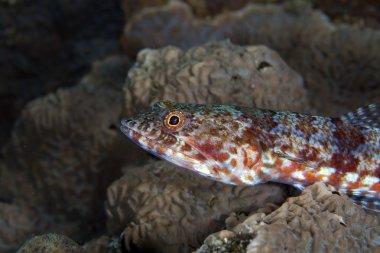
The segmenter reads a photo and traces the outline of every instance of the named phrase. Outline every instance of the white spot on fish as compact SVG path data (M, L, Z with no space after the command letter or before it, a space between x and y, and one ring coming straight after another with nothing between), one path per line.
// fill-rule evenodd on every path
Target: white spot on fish
M357 181L359 176L358 175L357 173L353 173L349 172L350 173L346 173L346 175L345 179L349 182L355 182Z
M196 163L198 164L194 164L194 170L195 170L203 175L211 176L209 175L211 175L209 167L202 163Z
M261 170L262 172L269 175L273 173L274 170L272 168L262 167Z
M305 178L303 171L297 171L292 173L292 177L296 179L304 180Z
M166 149L165 151L165 155L169 156L169 157L173 155L174 154L172 150L170 149ZM179 152L177 155L180 154Z
M264 154L263 152L262 159L263 163L269 165L273 165L276 161L276 157L274 156L269 152L265 152Z
M376 177L370 176L366 176L362 182L364 185L368 185L370 186L374 184L379 182L379 179Z
M291 161L287 159L283 159L282 163L282 167L289 167L293 164L292 163Z
M325 176L329 176L335 173L336 171L336 169L329 167L321 167L318 172L319 175Z

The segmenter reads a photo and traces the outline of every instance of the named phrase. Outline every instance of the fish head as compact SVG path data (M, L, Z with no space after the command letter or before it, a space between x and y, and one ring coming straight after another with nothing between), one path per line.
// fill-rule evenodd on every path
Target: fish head
M242 113L237 107L224 105L211 105L183 104L165 101L154 104L148 111L140 113L134 117L121 120L121 130L124 134L141 147L151 153L170 162L182 167L188 169L215 180L231 184L240 184L235 172L243 164L238 153L243 151L244 145L248 145L248 139L244 137L244 133L249 127L249 119L242 120Z

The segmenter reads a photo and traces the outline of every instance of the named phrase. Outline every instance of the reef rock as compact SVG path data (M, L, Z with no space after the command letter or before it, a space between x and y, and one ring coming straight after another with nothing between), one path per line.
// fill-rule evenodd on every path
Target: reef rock
M0 5L0 95L0 112L2 116L0 127L0 149L9 138L12 126L19 116L25 104L35 98L52 92L61 87L74 86L89 69L94 61L111 53L119 51L118 39L123 27L123 14L118 0L105 1L101 0L84 0L78 1L58 0L54 1L46 0L35 0L31 2L22 0L1 0Z
M249 5L238 11L224 13L211 18L196 18L187 4L175 1L171 1L165 6L146 9L127 22L125 26L122 40L124 48L129 55L136 55L137 51L143 48L155 48L170 45L177 46L183 50L200 45L209 41L230 39L232 43L239 45L255 45L262 44L277 51L285 60L288 64L304 77L311 104L318 112L329 115L338 115L368 103L380 103L380 78L378 74L380 67L380 50L377 50L380 43L380 31L345 25L336 25L330 22L324 14L311 8L306 4L295 4L303 1L291 1L291 3L279 5Z
M83 252L84 253L125 253L122 250L119 237L113 238L110 237L106 235L103 235L99 237L91 240L92 241L87 242L82 246Z
M131 169L127 169L127 173L108 188L106 206L108 234L119 234L124 228L123 237L123 242L128 250L142 250L158 252L189 252L200 246L201 241L209 234L223 228L225 219L233 212L238 214L242 212L253 212L263 207L270 211L275 205L283 202L289 193L287 185L275 184L264 184L251 187L240 187L222 184L205 178L175 166L164 161L160 161Z
M380 223L376 216L368 214L359 206L355 204L346 196L334 191L322 183L316 183L306 188L299 197L290 197L280 208L269 214L255 213L236 226L218 232L207 237L202 247L195 252L199 253L221 252L245 252L249 253L264 252L332 252L336 253L357 252L380 252Z
M19 248L20 244L24 242L26 238L30 237L31 234L38 232L37 227L41 228L42 224L38 224L40 220L36 219L37 213L31 209L26 206L21 206L17 204L11 203L0 203L0 222L1 226L0 231L0 252L15 252Z
M63 235L53 234L44 234L46 235L36 236L25 243L16 253L81 253L83 252L80 246L75 242L69 238Z
M122 139L118 130L119 116L122 110L122 88L129 62L125 57L113 56L95 64L92 73L82 79L81 83L73 88L63 89L27 104L14 128L10 142L4 148L4 162L0 172L5 178L0 178L0 198L15 202L22 206L31 206L38 210L35 219L46 220L49 224L49 231L66 234L77 240L82 240L101 228L105 224L98 221L100 217L104 217L103 203L107 186L122 174L120 169L126 158L125 154L121 155L116 147ZM35 224L38 232L40 222ZM17 240L26 239L18 236Z
M310 111L308 104L307 97L302 78L285 63L277 53L264 46L249 46L243 47L234 45L227 41L213 42L184 51L176 47L170 46L160 49L144 49L138 55L136 65L130 70L125 88L125 114L131 115L155 102L162 100L170 100L178 102L194 103L233 104L247 106L255 106L273 109L284 109L302 112Z

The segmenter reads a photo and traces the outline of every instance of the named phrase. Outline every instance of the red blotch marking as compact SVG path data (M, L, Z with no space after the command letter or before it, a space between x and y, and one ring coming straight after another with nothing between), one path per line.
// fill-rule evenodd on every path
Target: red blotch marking
M138 133L134 131L133 131L131 135L132 139L133 139L138 141L141 137L142 136Z
M164 154L165 153L165 149L162 147L158 146L156 149L157 154L160 155Z
M319 150L313 147L311 147L307 145L305 145L305 148L300 151L300 155L302 160L309 161L316 161L320 152Z
M246 177L247 180L249 181L253 181L254 180L251 174L248 174Z
M192 157L198 161L205 161L207 158L200 153L197 153Z
M230 163L230 164L232 167L236 167L237 166L237 162L236 159L233 158Z
M245 157L244 159L244 163L243 161L245 167L248 168L252 168L255 163L255 160L250 157Z
M306 177L305 181L306 183L311 184L315 182L323 181L322 180L322 176L318 175L318 177L314 171L308 171L304 173L305 179Z
M223 162L227 160L230 156L228 153L220 153L216 155L216 160L221 161L219 162Z
M325 183L333 186L340 186L342 183L342 175L337 173L335 173L333 174L328 177L328 181Z
M222 145L223 144L219 143L214 144L208 141L207 141L204 143L199 145L198 148L202 153L211 154L215 153L215 152L220 150Z
M253 168L261 158L261 153L258 153L256 149L249 149L251 148L244 150L244 158L243 163L245 168Z
M229 153L233 154L237 154L237 149L234 147L229 147L228 150Z
M218 175L219 177L219 174L220 168L216 166L215 166L211 168L211 171L213 175L217 177Z
M372 174L370 170L361 170L359 174L359 180L362 180L365 176L369 175L373 175Z
M345 154L334 153L331 159L329 166L330 166L336 169L341 173L351 172L355 172L357 171L357 167L359 163L359 161L358 159Z
M277 159L275 162L274 166L271 166L275 168L276 168L278 173L281 174L287 175L289 178L290 180L290 175L294 172L299 171L303 171L305 167L304 166L297 163L291 162L289 166L283 166L283 164L282 159Z
M259 129L263 129L266 131L264 132L269 132L274 128L278 126L278 122L277 124L273 119L273 116L277 113L267 110L268 114L266 115L257 122L257 124L259 127Z
M336 131L334 131L334 137L338 140L337 144L339 148L341 153L348 153L354 150L358 147L365 142L365 138L363 134L354 126L350 126L345 124L339 119L334 119L331 121L335 124L336 128Z
M188 152L192 150L192 147L190 145L186 144L185 145L181 147L181 151L184 152Z
M377 191L375 192L380 193L380 183L376 183L372 185L370 189L370 190Z
M359 179L358 181L354 182L350 182L346 188L346 189L350 191L361 187L363 186L360 181ZM342 179L341 184L344 182Z
M239 123L235 122L232 122L231 125L231 130L235 132L239 130L240 126Z
M224 173L224 174L229 176L231 173L231 171L224 167L217 167L218 172Z
M151 142L153 141L148 141L147 144L148 149L151 150L155 147L155 143Z
M237 185L245 185L241 180L240 178L233 175L231 177L231 182L232 182Z
M248 129L244 132L243 136L244 142L248 144L253 148L255 147L257 150L257 140L258 142L256 135L252 130Z

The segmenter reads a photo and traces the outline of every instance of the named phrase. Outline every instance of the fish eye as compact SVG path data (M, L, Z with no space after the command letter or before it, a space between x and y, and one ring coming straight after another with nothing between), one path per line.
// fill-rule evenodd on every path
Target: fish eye
M165 118L165 125L170 129L176 129L182 126L183 125L184 117L182 114L175 112L170 112Z
M170 117L168 121L168 124L172 126L175 126L179 124L180 119L177 115L174 115L170 116Z

